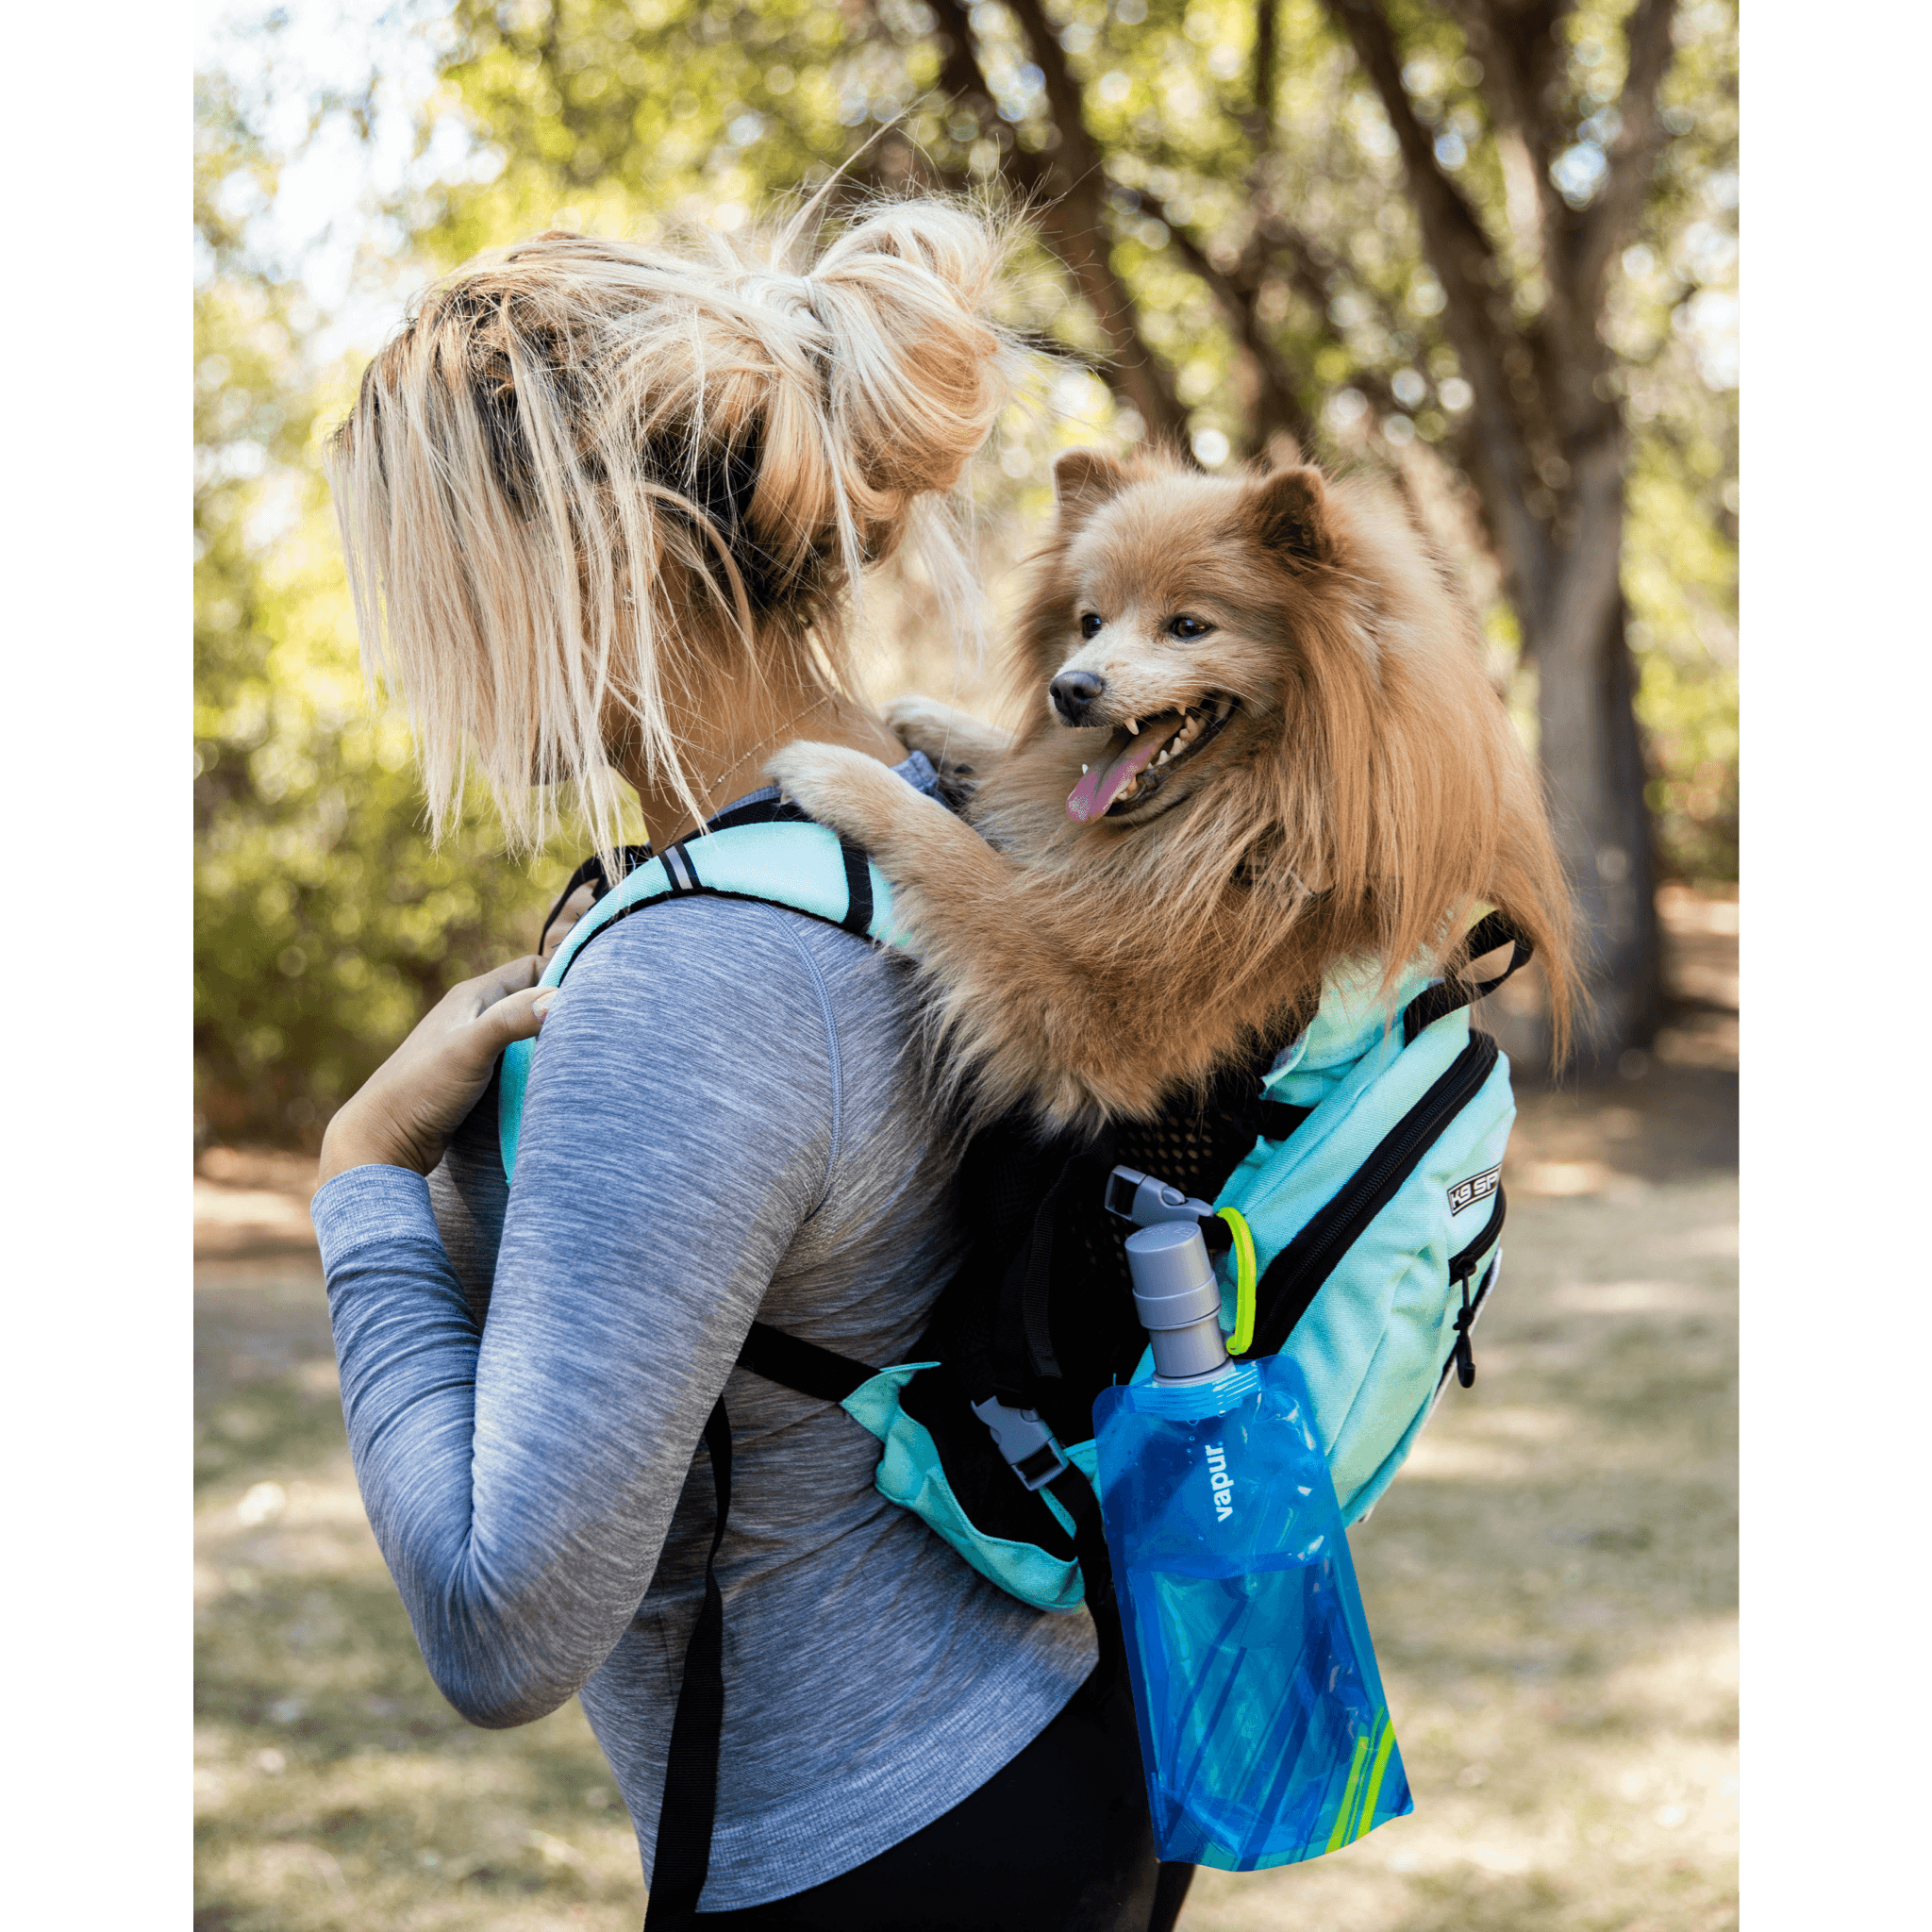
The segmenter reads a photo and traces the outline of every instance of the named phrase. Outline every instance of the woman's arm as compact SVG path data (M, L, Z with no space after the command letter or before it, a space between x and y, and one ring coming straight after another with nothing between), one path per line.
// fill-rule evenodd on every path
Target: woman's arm
M532 1720L561 1704L608 1656L647 1588L705 1423L775 1269L826 1185L836 1147L837 1054L823 988L786 915L761 907L696 900L621 922L586 952L542 1025L485 1331L480 1334L438 1237L422 1174L385 1163L344 1170L316 1196L352 1452L371 1520L440 1688L472 1722L496 1726Z

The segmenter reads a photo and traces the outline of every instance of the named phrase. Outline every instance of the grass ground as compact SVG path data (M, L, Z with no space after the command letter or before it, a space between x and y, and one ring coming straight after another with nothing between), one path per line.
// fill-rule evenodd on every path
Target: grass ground
M1449 1393L1397 1485L1351 1540L1417 1809L1340 1854L1274 1874L1198 1877L1182 1932L1716 1932L1736 1926L1735 1578L1736 1050L1735 902L1666 898L1681 1008L1657 1056L1605 1088L1527 1096L1510 1155L1507 1280L1478 1331L1476 1386ZM294 1157L211 1150L197 1168L198 1932L636 1931L642 1897L630 1827L577 1706L510 1734L470 1730L433 1690L363 1518L346 1457L320 1278L307 1237L308 1164Z

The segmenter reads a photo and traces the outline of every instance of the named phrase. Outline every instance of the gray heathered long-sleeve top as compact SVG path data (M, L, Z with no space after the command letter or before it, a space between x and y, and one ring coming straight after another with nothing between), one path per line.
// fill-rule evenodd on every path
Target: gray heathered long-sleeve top
M618 922L583 952L547 1019L534 1058L512 1190L496 1159L493 1092L466 1124L432 1183L400 1167L362 1166L332 1179L314 1199L354 1465L373 1526L439 1688L469 1720L493 1728L535 1720L578 1692L635 1824L648 1875L682 1656L700 1599L714 1493L700 1431L722 1391L733 1424L734 1501L717 1572L724 1596L726 1704L707 1910L752 1905L817 1884L875 1855L952 1807L1042 1730L1091 1667L1091 1621L1035 1612L978 1576L950 1547L872 1488L878 1444L841 1411L732 1366L753 1317L880 1366L906 1359L962 1249L950 1152L908 1047L908 967L838 929L763 905L692 897ZM930 785L917 758L899 771Z

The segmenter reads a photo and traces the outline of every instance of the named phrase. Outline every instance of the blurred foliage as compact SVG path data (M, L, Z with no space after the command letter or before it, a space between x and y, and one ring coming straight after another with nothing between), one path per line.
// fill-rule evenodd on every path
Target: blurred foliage
M1013 194L1065 139L1021 23L1050 24L1079 97L1077 139L1094 147L1108 259L1198 458L1214 468L1284 427L1322 456L1387 468L1465 564L1522 717L1534 715L1518 634L1463 461L1471 396L1441 326L1442 290L1424 261L1389 117L1320 0L1281 0L1274 16L1277 113L1269 131L1255 115L1257 11L1227 0L983 0L969 9L922 1L457 0L434 30L443 85L423 120L465 130L463 163L391 215L424 273L546 226L650 234L677 220L736 232L850 159L860 187L927 180ZM287 152L271 152L218 75L197 89L197 1060L203 1117L212 1132L308 1137L441 987L527 942L552 874L509 867L480 815L438 857L426 852L405 733L366 705L319 459L321 441L350 395L355 358L317 354L321 320L298 283L266 273L245 246L249 211L273 202ZM1736 877L1736 11L1731 0L1696 0L1680 10L1661 99L1667 135L1634 241L1612 269L1607 325L1632 440L1624 574L1653 769L1648 790L1665 875ZM1150 425L1079 367L1104 358L1109 341L1048 245L1029 249L1009 318L1070 358L1044 413L1015 410L974 480L990 575L1027 547L1018 527L1044 514L1051 444L1127 441ZM1525 314L1541 299L1534 264L1514 249L1508 172L1470 45L1447 11L1394 0L1409 99L1502 251ZM1560 80L1577 136L1550 170L1565 197L1581 206L1614 138L1624 0L1588 0L1566 14ZM880 587L878 687L976 688L946 663L922 587L900 576ZM1239 289L1255 340L1240 342L1215 280Z
M199 1134L314 1141L327 1116L446 986L531 943L541 888L503 859L487 820L475 813L441 855L427 850L406 727L367 705L319 448L349 395L349 371L317 367L303 347L318 319L298 287L274 284L247 268L233 208L248 200L237 182L272 195L277 171L217 79L197 86L196 227L205 272L195 291L195 1045Z
M719 0L455 0L458 36L443 68L497 173L450 190L418 240L443 262L542 225L651 233L670 215L735 232L797 184L816 185L871 138L853 172L863 185L1030 183L1026 158L1060 148L1065 125L1027 42L1028 23L1053 27L1107 186L1104 219L1112 262L1137 307L1139 337L1166 368L1196 455L1211 468L1285 428L1321 454L1394 469L1455 548L1480 550L1484 536L1462 457L1474 425L1385 109L1321 0L1278 0L1273 119L1257 114L1258 12L1237 0L1052 0L1045 6L877 0L833 8L780 0L736 8ZM1659 103L1665 137L1632 242L1612 272L1607 328L1634 439L1624 568L1663 876L1737 876L1736 10L1727 0L1697 0L1679 11ZM1548 296L1511 184L1480 61L1452 13L1413 1L1393 8L1409 100L1509 266L1518 318L1531 318ZM1559 19L1561 113L1576 133L1550 171L1566 203L1587 208L1616 144L1623 0L1587 0ZM1037 280L1014 319L1076 356L1102 350L1091 313L1058 273ZM1491 636L1510 663L1521 633L1495 570L1475 571ZM1228 322L1245 304L1257 339L1244 355ZM1145 425L1124 405L1114 425L1129 438ZM1270 369L1288 372L1289 395L1270 394ZM1044 488L1022 495L1023 511L1044 508ZM1005 474L1030 475L1023 453Z

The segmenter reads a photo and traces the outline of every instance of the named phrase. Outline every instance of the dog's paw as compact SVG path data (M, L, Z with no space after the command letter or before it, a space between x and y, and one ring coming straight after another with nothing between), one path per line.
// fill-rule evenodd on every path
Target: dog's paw
M965 776L984 776L985 767L1008 748L1010 736L993 725L946 704L915 693L891 701L883 708L884 721L908 750L924 753L941 772L955 771Z
M943 704L916 693L891 700L883 707L881 714L886 724L909 750L923 752L937 762L944 748L951 727L960 714Z
M880 832L882 819L909 789L877 759L849 747L802 741L784 747L766 763L766 772L778 785L782 795L812 819L864 845Z

